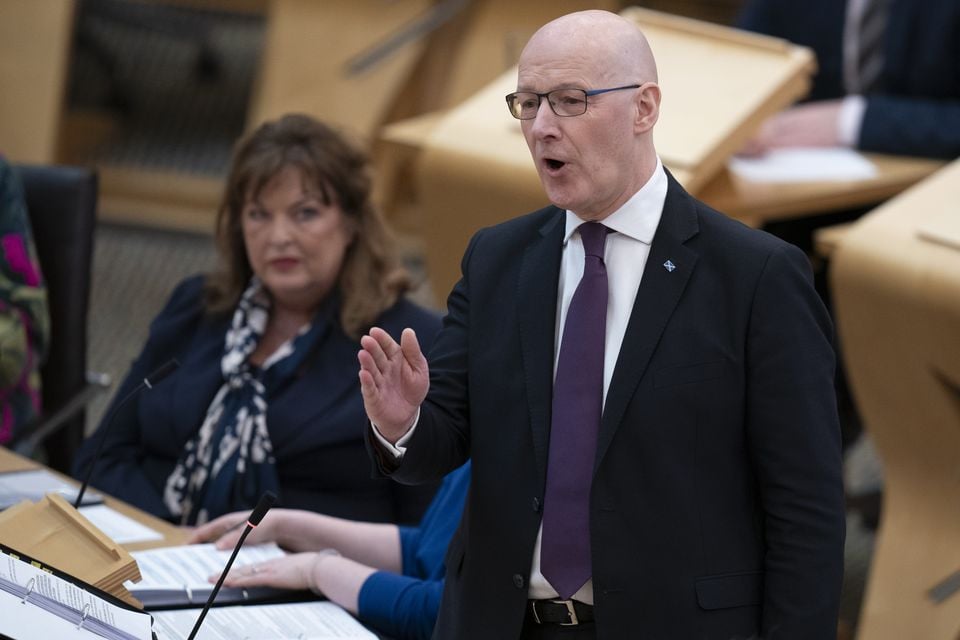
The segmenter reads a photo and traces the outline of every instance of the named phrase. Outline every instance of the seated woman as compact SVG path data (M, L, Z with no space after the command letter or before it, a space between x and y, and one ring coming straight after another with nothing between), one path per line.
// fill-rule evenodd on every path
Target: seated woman
M20 181L6 161L0 155L0 444L9 442L17 433L18 429L39 415L41 406L39 368L46 351L49 330L45 289L32 240L27 210Z
M333 601L357 616L361 622L398 640L430 638L436 619L443 589L444 559L450 539L460 520L469 485L471 467L468 463L447 475L418 528L355 522L313 513L276 509L269 512L259 526L250 533L245 544L275 542L293 554L256 565L234 567L223 584L229 587L269 586L294 589L308 589ZM235 526L249 518L249 510L223 516L195 530L191 543L215 540L218 548L232 549L243 530Z
M104 422L79 451L73 473L84 478L101 438L105 436L102 458L95 464L91 485L156 515L190 526L238 509L252 508L266 489L277 492L281 506L319 511L344 518L384 522L415 522L428 503L434 487L403 487L387 480L373 479L364 447L366 419L356 372L359 338L374 323L397 335L409 325L430 344L439 329L439 317L402 298L410 283L371 199L367 156L325 125L305 115L291 115L263 124L239 143L233 160L215 229L221 270L209 277L193 277L181 283L151 327L148 341L119 390L107 415L116 410L110 431ZM146 377L173 358L182 363L174 373L125 404L117 404Z

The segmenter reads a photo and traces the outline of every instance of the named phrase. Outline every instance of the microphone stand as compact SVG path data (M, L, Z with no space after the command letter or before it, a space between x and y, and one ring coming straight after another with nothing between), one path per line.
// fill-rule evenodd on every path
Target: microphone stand
M145 388L149 389L173 372L181 365L175 358L168 361L145 378L111 409L104 421L103 431L96 450L90 464L85 478L74 502L73 507L78 510L85 492L92 477L95 466L98 461L115 417L121 408Z
M260 522L268 510L272 507L276 500L276 496L273 492L267 491L261 497L246 524L245 528L237 542L228 561L198 618L187 640L193 640L213 603L225 579L228 574L243 543L249 534Z

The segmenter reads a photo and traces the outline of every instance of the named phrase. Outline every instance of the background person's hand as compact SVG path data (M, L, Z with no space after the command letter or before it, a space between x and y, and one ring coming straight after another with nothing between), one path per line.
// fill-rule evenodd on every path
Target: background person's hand
M260 586L297 590L314 589L314 579L312 573L319 559L327 557L317 552L303 552L284 556L260 563L233 567L224 580L224 587L238 587L242 588ZM210 583L215 583L219 577L219 573L209 576Z
M842 103L839 99L807 103L793 107L774 115L765 121L756 135L748 141L739 152L744 155L760 155L774 149L797 147L830 147L841 146L839 135L839 117Z
M218 549L232 549L236 544L245 528L247 520L250 515L250 511L239 511L224 515L196 528L186 543L191 544L213 542ZM252 544L259 544L277 541L278 529L277 523L280 519L279 509L267 513L259 525L251 531L245 541L245 545Z
M361 340L362 349L358 354L361 388L367 415L386 439L395 443L411 426L420 405L426 396L429 386L429 372L427 363L412 329L404 329L399 344L381 329L374 327Z

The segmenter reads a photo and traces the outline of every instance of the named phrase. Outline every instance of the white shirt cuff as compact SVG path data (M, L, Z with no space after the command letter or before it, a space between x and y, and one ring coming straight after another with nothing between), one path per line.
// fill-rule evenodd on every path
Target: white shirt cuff
M849 95L843 99L838 119L837 128L838 139L841 145L847 147L856 147L859 139L864 115L866 108L866 99L860 95Z
M394 444L385 439L380 432L376 424L371 421L370 423L373 429L374 436L382 446L398 460L402 458L406 450L406 446L412 436L419 421L420 409L418 408L413 421L405 434Z

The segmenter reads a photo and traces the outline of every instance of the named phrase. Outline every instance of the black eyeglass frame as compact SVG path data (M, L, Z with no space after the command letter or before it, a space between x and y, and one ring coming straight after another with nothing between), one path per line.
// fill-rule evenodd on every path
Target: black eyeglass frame
M508 110L513 117L520 120L530 120L535 119L543 99L546 98L552 112L559 117L575 117L585 114L589 103L587 98L600 94L617 91L640 88L642 84L633 84L609 88L588 90L575 88L564 88L556 89L543 93L528 91L513 92L505 96ZM584 97L583 104L583 111L575 114L564 114L558 113L554 104L549 98L550 95L561 91L577 91L583 93ZM536 95L538 100L536 109L531 117L522 117L515 112L512 106L513 102L519 94Z

